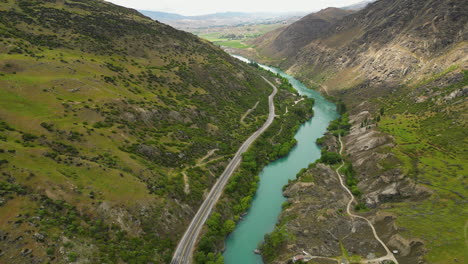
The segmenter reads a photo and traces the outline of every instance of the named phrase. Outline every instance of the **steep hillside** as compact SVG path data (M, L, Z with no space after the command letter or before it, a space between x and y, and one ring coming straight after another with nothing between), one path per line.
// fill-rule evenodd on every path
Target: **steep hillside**
M279 65L294 74L329 89L349 88L368 82L379 85L386 84L394 85L398 83L409 82L417 82L425 75L440 72L455 64L461 65L466 59L467 21L468 4L464 1L459 0L433 1L393 1L381 0L370 4L363 10L345 17L334 24L329 32L315 39L302 49L298 49L293 56L279 58ZM270 46L274 46L274 40ZM261 55L263 50L259 49Z
M272 89L259 75L260 71L231 57L220 49L197 37L152 20L135 11L97 0L35 1L1 0L0 8L0 263L150 263L164 263L169 261L176 243L207 191L242 142L265 121L268 110L267 98Z
M333 153L346 162L341 172L343 178L357 200L352 206L354 212L371 220L381 238L390 250L397 252L395 256L400 264L427 263L463 263L466 258L466 239L465 234L468 211L466 205L468 193L466 176L468 171L467 134L466 130L468 106L466 99L468 95L468 72L453 69L421 84L417 88L363 102L351 110L349 118L348 132L336 130L336 124L330 125L330 132L321 142L327 154ZM352 219L344 213L349 197L340 185L335 170L340 162L322 159L298 175L298 180L289 184L283 193L289 198L282 215L279 226L265 245L263 253L267 263L289 260L305 251L315 256L321 256L324 264L329 259L341 260L345 258L352 263L367 263L371 260L385 255L385 251L374 238L368 225L360 219ZM339 150L338 134L342 135L344 146L344 156L336 155Z
M323 35L329 31L333 23L345 16L354 12L335 8L328 8L315 13L313 13L308 15L288 26L271 32L254 41L252 44L257 46L261 53L269 57L278 59L288 57L293 55L304 46Z
M468 157L467 130L468 19L468 2L459 0L431 1L380 0L353 14L346 16L333 24L328 32L314 39L290 56L272 57L259 45L252 55L258 59L278 66L327 94L343 100L348 111L350 125L332 125L330 134L322 141L325 153L338 152L338 133L342 136L346 155L341 157L347 162L341 173L358 202L354 204L354 212L366 217L374 223L378 233L389 248L398 251L395 255L400 263L462 263L466 257L466 221L468 213L466 209ZM342 214L349 198L341 194L334 171L338 164L317 164L301 174L297 182L291 184L285 192L290 198L277 229L270 237L284 239L279 242L271 239L263 246L267 251L265 258L268 262L285 261L305 250L311 254L339 260L346 257L349 261L363 262L381 256L384 252L370 235L368 227ZM272 49L275 38L267 46ZM333 130L337 126L349 129ZM276 33L276 40L280 34L280 30Z

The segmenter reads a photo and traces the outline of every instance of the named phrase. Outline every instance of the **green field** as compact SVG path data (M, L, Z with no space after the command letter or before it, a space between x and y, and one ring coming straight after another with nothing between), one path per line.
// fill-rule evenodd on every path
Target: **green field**
M253 46L249 45L245 45L242 41L238 40L230 40L226 41L214 41L213 43L221 46L234 48L243 49L248 48Z
M252 47L253 46L246 43L266 33L276 29L285 25L281 23L276 23L274 24L258 24L243 26L228 26L215 28L205 29L196 29L191 31L200 37L212 42L217 45L225 47L235 48L239 49L243 49Z

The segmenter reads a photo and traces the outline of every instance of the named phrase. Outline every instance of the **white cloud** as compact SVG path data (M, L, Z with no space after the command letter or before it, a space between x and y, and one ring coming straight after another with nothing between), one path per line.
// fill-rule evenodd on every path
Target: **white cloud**
M289 0L285 1L257 0L107 0L110 2L123 6L141 10L147 10L168 12L177 13L184 15L197 15L210 13L231 11L250 12L279 12L302 11L316 11L330 6L338 7L350 5L363 0Z

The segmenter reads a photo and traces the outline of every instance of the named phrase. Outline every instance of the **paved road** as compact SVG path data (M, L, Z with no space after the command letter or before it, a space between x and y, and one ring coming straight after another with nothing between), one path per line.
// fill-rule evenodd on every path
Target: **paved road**
M350 196L351 198L347 205L347 214L354 218L362 219L366 221L372 230L373 234L375 238L383 247L386 251L388 255L378 258L374 259L362 260L361 263L379 263L385 260L390 260L397 264L398 262L393 254L385 244L379 237L373 224L366 218L352 213L351 206L355 199L354 195L352 193L344 183L343 179L339 172L340 169L344 166L344 162L342 162L341 166L336 169L336 173L339 179L341 185L346 191ZM340 154L341 156L344 148L344 145L341 139L341 136L339 136L340 148Z
M266 78L262 77L263 79L273 87L273 93L268 97L269 103L269 115L267 120L261 128L255 132L244 142L212 188L205 200L200 207L179 243L173 256L171 264L185 264L192 263L192 256L195 244L204 224L222 193L230 177L240 164L242 155L250 146L272 123L275 117L275 109L273 99L277 92L277 88L270 82Z

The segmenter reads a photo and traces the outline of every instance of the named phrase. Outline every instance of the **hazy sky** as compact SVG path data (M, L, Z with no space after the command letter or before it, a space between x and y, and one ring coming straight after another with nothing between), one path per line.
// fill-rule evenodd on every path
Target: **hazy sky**
M119 5L136 9L168 12L186 15L197 15L210 13L231 11L250 12L278 12L301 11L316 11L330 6L339 7L361 2L363 0L285 0L281 1L277 0L106 0Z

